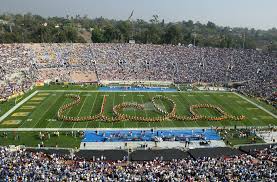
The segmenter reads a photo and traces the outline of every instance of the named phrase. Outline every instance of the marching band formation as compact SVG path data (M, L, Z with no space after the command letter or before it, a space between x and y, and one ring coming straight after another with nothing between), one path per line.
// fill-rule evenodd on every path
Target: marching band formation
M73 122L94 121L117 122L127 120L131 121L150 122L160 122L169 120L188 121L204 120L207 121L219 121L228 120L241 121L245 119L245 115L235 116L227 113L217 106L209 104L199 104L190 106L190 112L192 116L178 116L176 113L176 103L171 99L167 97L163 96L156 96L151 99L155 109L163 115L159 117L152 117L132 116L122 113L123 110L127 108L133 108L139 110L144 110L144 105L140 104L128 103L122 103L117 105L113 107L113 113L115 117L109 117L105 115L102 111L98 114L93 116L75 117L67 116L65 114L66 111L71 108L78 105L82 101L79 95L68 94L70 95L66 95L75 101L68 104L63 105L58 111L57 115L58 119L67 122ZM210 108L215 110L222 116L214 117L210 117L201 115L195 110L203 108ZM171 108L170 113L164 109L160 108L158 104L157 105L157 100L159 100L170 103Z

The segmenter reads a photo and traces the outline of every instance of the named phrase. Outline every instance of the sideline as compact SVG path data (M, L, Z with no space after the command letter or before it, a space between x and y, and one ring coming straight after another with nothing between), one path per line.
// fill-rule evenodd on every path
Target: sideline
M0 117L0 123L13 112L16 110L22 105L30 99L39 92L37 91L34 92L24 99L17 104L7 112L3 115Z
M192 91L123 91L125 90L119 91L110 91L92 90L36 90L39 92L46 93L44 92L53 93L57 92L60 93L68 93L72 92L89 93L109 93L107 92L119 93L123 92L128 93L154 93L152 92L161 93L192 93L190 94L197 93L233 93L230 91L196 91L198 90Z
M125 130L123 131L136 130L149 130L153 129L154 131L157 130L187 130L206 129L234 129L234 126L229 126L213 127L209 126L209 127L166 127L158 127L130 128L0 128L0 132L5 131L34 131L32 132L39 131L97 131L95 130L101 131L105 131L109 130L116 131ZM255 126L252 128L264 129L268 129L268 126ZM251 128L251 126L236 126L237 129L240 129Z
M263 107L255 103L244 96L240 94L236 93L238 92L233 92L234 94L247 101L260 109L264 111L272 116L277 119L277 115L274 114Z

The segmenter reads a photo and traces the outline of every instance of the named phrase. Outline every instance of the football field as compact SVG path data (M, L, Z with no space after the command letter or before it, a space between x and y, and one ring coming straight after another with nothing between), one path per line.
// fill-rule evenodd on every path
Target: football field
M37 90L14 106L10 111L0 117L0 128L20 128L33 129L31 128L44 129L48 128L59 129L64 128L69 129L76 128L74 129L107 128L166 128L187 127L236 126L266 126L270 124L275 125L277 124L276 116L265 109L253 103L243 96L236 93L226 92L134 92L103 92L95 90ZM152 97L165 97L174 101L176 105L176 115L191 117L190 107L194 105L209 104L217 107L221 109L226 113L233 116L245 116L245 119L238 121L229 118L220 121L206 120L191 120L183 121L167 118L166 120L158 122L148 122L125 120L114 122L108 122L103 120L71 122L63 121L57 116L58 112L61 107L71 103L73 100L70 96L71 94L80 98L80 102L64 111L64 115L70 118L86 117L98 115L100 113L109 118L115 117L113 110L114 106L124 103L143 105L143 109L138 109L134 107L129 107L123 108L120 112L127 116L131 116L151 118L161 117L163 114L157 110L154 104L165 111L170 111L170 104L165 100L160 99L153 103ZM213 108L197 108L196 112L200 115L208 117L218 117L222 114Z

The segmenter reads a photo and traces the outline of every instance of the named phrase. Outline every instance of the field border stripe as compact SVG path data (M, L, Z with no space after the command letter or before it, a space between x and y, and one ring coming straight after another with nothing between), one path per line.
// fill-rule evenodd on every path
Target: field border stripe
M250 100L244 96L236 92L233 92L234 94L247 101L253 105L264 111L272 116L277 119L277 115L274 114L263 107L254 102Z
M26 102L29 100L39 92L37 91L34 92L25 98L17 104L7 112L3 115L0 117L0 123L5 119L13 112L16 110Z
M115 131L122 130L126 131L133 130L152 130L150 129L159 130L184 130L207 129L211 129L211 127L207 127L206 126L202 127L154 127L148 128L150 127L130 128L0 128L0 132L7 131L30 131L34 131L32 132L39 131L105 131L110 130ZM222 127L218 127L218 129L224 129L222 128L228 129L232 129L235 127L233 126L220 126ZM237 126L238 129L243 129L247 128L247 126ZM259 126L255 128L268 128L268 126ZM214 126L213 129L215 128Z
M39 92L62 92L66 93L71 92L92 93L94 92L105 93L113 92L118 93L116 92L121 93L123 92L128 93L148 93L146 92L153 93L180 93L178 92L185 93L233 93L230 91L195 91L197 90L191 91L109 91L93 90L63 90L57 89L59 90L36 90Z

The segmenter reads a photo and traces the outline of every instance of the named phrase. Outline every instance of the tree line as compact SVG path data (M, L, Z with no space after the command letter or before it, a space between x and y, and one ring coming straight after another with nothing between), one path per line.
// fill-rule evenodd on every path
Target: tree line
M212 22L205 24L197 22L193 22L192 20L176 22L166 22L160 19L158 15L155 15L148 21L140 19L134 20L120 20L106 19L101 17L92 19L87 16L81 16L51 17L45 18L41 16L28 13L23 15L19 14L4 14L0 15L0 43L66 43L70 42L75 43L93 42L98 43L125 43L135 39L135 43L154 44L170 44L179 45L177 44L187 45L191 44L196 46L209 47L230 48L261 49L267 51L277 51L277 29L273 28L268 30L260 30L236 27L235 28L219 26Z

